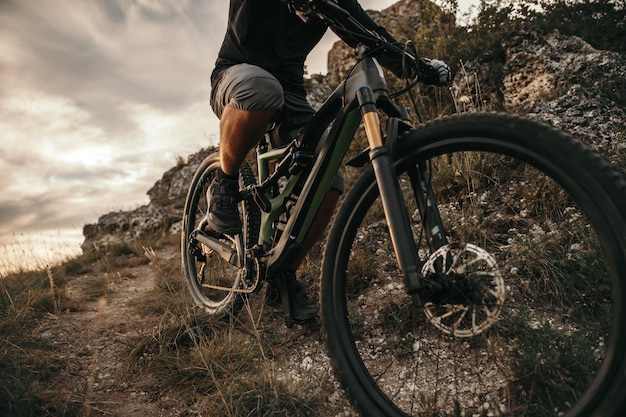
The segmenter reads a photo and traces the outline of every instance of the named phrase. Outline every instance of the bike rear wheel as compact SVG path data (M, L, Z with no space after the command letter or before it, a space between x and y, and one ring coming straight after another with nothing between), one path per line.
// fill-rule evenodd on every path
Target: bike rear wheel
M188 288L195 303L209 314L222 315L235 312L241 305L241 290L255 281L257 272L256 267L246 255L249 248L257 243L260 220L260 213L257 207L244 200L238 205L242 223L242 233L236 236L216 234L205 228L201 224L208 207L206 199L207 190L220 165L219 154L215 153L209 156L202 162L192 180L186 200L183 215L182 250L183 267ZM240 265L235 265L227 260L217 252L194 238L193 233L199 229L219 242L226 248L230 248L236 255L235 259L240 260ZM239 173L241 187L255 183L255 176L245 161Z
M434 121L412 130L399 139L395 166L425 274L451 259L446 271L457 278L464 293L447 301L427 302L423 308L415 308L404 289L403 276L397 265L372 168L367 169L347 194L331 228L324 256L321 293L322 318L335 371L356 407L366 416L474 416L587 416L594 415L617 416L626 405L622 390L625 382L626 322L626 179L588 147L562 133L538 123L508 115L490 114L468 114ZM411 181L417 163L427 168L449 243L436 250L427 244Z

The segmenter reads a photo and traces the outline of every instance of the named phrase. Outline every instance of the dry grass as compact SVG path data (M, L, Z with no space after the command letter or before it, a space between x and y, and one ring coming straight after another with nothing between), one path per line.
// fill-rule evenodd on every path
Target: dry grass
M63 288L68 279L62 268L57 267L50 269L10 274L0 281L0 351L0 415L13 416L44 415L44 412L56 415L67 415L72 407L69 403L64 404L58 401L58 397L51 385L51 379L66 364L66 360L55 355L55 347L47 339L36 335L33 331L41 320L52 317L58 317L63 311L74 309L76 305L64 295Z
M139 267L151 269L154 277L154 288L139 296L133 303L133 310L144 320L135 324L138 328L120 341L127 349L126 357L120 357L127 380L132 380L135 374L149 375L151 380L158 381L159 390L178 393L180 405L200 415L241 416L320 416L324 403L320 379L298 375L276 363L295 346L289 342L274 340L258 328L259 322L255 305L245 303L241 315L218 320L199 311L192 302L182 278L179 255L161 259L146 241L99 248L91 254L76 257L50 269L12 274L0 280L0 318L3 324L0 333L0 415L22 416L49 415L62 416L107 415L107 406L90 402L87 392L81 394L56 384L60 374L73 367L52 337L42 337L41 324L52 320L55 325L67 320L86 303L106 302L124 281L148 278L138 275ZM317 263L311 258L304 269L305 281L313 281L319 273ZM179 244L175 237L168 241L151 243L156 246ZM279 314L275 321L283 328ZM311 256L320 256L317 249Z
M0 378L0 416L31 416L50 415L61 416L82 415L83 397L75 393L59 391L59 387L54 387L54 378L71 365L67 357L59 352L60 347L45 333L40 333L37 329L45 322L60 323L67 319L67 315L80 310L85 302L101 299L109 294L111 285L131 268L149 262L144 256L138 257L133 245L124 244L110 247L96 252L71 258L51 267L42 267L38 270L12 269L19 271L6 274L0 280ZM69 296L67 292L68 284L79 282L80 294Z
M135 307L143 314L150 314L158 318L158 324L153 331L138 338L132 351L133 362L171 386L185 388L187 396L204 398L193 406L202 414L226 416L306 416L319 415L321 401L318 396L320 388L318 381L292 378L283 370L276 369L273 359L277 352L277 346L263 336L256 326L258 320L253 317L255 308L247 302L239 316L217 318L206 315L194 306L183 284L178 264L173 260L166 262L159 260L154 251L147 249L146 255L158 273L157 284L152 293L147 294Z

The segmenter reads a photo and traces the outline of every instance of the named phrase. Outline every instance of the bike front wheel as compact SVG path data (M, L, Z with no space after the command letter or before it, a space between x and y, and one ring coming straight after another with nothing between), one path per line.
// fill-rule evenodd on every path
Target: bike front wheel
M456 295L426 302L423 308L416 308L406 293L393 249L373 170L367 168L346 196L332 226L324 256L321 293L322 319L334 368L354 404L365 416L617 416L626 405L622 391L625 381L626 323L626 178L581 142L541 124L509 115L469 114L432 121L401 136L394 164L425 275L439 269L455 279ZM435 248L426 238L434 232L423 229L424 220L416 202L416 171L425 166L448 243Z
M214 233L202 224L208 207L206 196L208 187L215 176L220 165L219 154L215 153L209 156L201 163L192 180L186 200L183 215L183 226L181 248L184 271L188 289L195 303L206 312L213 315L222 315L234 312L240 307L241 294L257 280L258 269L248 256L248 249L257 242L260 220L260 213L257 207L245 200L238 205L242 224L242 231L239 235L231 236ZM255 177L248 164L244 162L239 174L241 187L255 183ZM195 237L198 232L208 237L214 244L208 245Z

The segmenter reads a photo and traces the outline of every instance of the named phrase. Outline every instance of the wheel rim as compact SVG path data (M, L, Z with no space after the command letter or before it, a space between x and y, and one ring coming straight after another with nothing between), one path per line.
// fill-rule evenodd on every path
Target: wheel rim
M522 161L504 160L500 158L499 166L508 167L515 161L522 175L511 175L495 184L495 173L481 174L490 188L464 179L457 184L469 184L462 205L446 187L457 175L452 168L444 181L433 175L437 195L449 199L442 205L442 213L455 241L474 241L472 252L494 254L494 260L485 261L487 265L500 265L492 288L499 303L488 313L483 325L466 332L444 323L444 319L463 312L460 307L447 306L454 314L436 313L434 305L426 305L423 313L417 312L404 292L400 271L394 269L395 261L380 203L376 200L365 214L353 212L347 218L340 251L351 255L334 266L343 297L332 319L337 327L336 333L345 332L349 335L340 350L355 375L363 374L347 384L359 385L371 395L381 396L378 403L387 403L399 413L412 415L470 413L498 415L551 415L568 412L586 392L596 386L595 375L603 375L608 365L602 361L611 357L610 338L615 317L609 276L598 237L593 235L592 222L581 207L575 207L556 183ZM494 241L489 241L479 232L487 225L478 223L471 227L470 223L478 211L504 212L506 206L510 215L482 216L482 220L492 222ZM554 198L535 207L524 207L522 195L530 189ZM430 258L432 265L441 254L428 255L428 247L419 247L424 259ZM409 210L415 224L419 224L419 215L413 205ZM440 165L446 166L450 149L446 149ZM364 194L376 194L375 187L359 190ZM467 224L463 230L452 230L452 224ZM464 163L478 157L475 152L466 155ZM400 186L406 191L410 182L405 176ZM377 393L371 392L368 380L376 386ZM420 241L421 232L416 227L415 240ZM343 308L348 318L342 325ZM363 218L367 227L357 227ZM548 217L539 221L538 212ZM367 204L368 196L360 198Z

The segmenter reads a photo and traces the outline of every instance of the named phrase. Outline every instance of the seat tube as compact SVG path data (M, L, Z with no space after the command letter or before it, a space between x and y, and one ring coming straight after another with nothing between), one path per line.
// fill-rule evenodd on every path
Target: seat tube
M401 270L404 274L405 286L408 293L412 295L414 304L422 306L416 291L420 288L420 262L416 245L413 236L407 211L405 207L396 173L393 164L392 156L383 142L380 126L380 121L371 88L363 85L357 92L357 97L370 148L370 159L373 166L378 186L396 257Z

